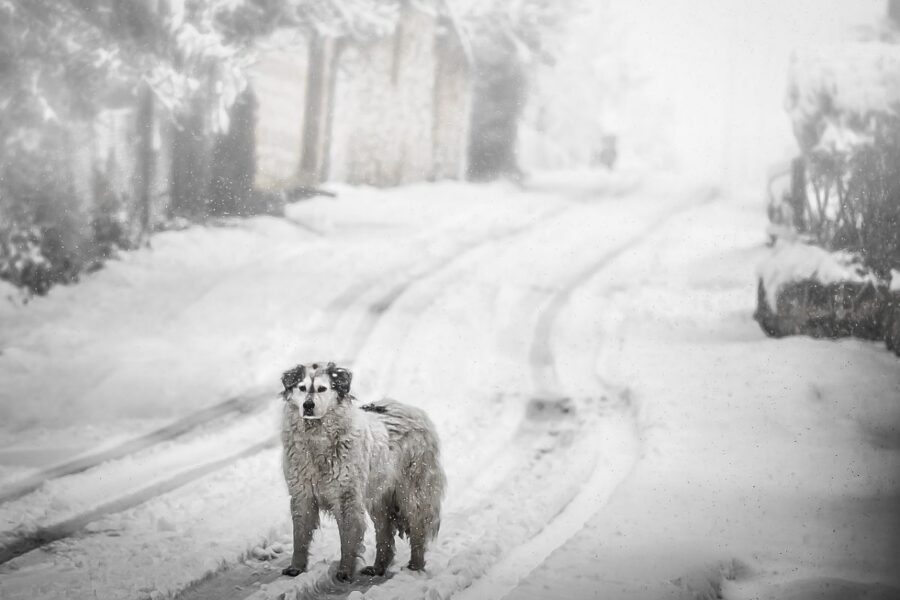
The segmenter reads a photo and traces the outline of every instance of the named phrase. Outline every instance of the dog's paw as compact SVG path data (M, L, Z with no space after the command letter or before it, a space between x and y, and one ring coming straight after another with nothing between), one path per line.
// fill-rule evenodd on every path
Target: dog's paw
M335 578L338 582L347 583L351 582L353 579L353 574L348 572L339 571L335 574Z
M413 571L424 571L425 567L425 563L415 563L411 560L407 565L406 569Z
M379 570L374 566L367 566L361 569L360 573L367 576L383 576L385 571L383 569Z
M282 574L291 577L295 577L304 572L306 570L303 568L299 568L292 566L282 569Z

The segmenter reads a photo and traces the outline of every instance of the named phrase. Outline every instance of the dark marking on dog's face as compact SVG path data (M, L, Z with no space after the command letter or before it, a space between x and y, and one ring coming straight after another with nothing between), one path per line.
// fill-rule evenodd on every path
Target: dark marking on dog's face
M334 363L329 363L323 367L321 363L313 363L308 365L299 365L288 371L282 376L282 382L285 387L284 398L300 411L303 418L312 420L321 419L333 405L344 399L349 393L352 374L349 370L337 367Z
M331 382L331 386L341 398L349 395L351 386L352 376L352 372L345 368L338 367L333 363L328 363L326 370Z
M284 389L283 390L282 395L285 401L289 401L300 381L304 379L307 370L305 365L297 365L283 373L281 380Z

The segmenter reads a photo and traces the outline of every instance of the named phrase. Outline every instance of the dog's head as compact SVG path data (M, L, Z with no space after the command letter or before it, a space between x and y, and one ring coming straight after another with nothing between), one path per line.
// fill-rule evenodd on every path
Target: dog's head
M320 419L336 404L340 403L349 396L352 377L352 373L347 369L338 367L333 363L315 363L306 365L298 365L282 374L282 383L284 387L283 398L301 411L301 416L305 419Z

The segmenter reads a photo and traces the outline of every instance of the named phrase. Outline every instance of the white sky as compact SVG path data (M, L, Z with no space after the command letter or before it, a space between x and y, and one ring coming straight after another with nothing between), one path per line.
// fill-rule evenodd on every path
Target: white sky
M886 0L612 0L616 12L625 20L629 38L626 50L632 54L650 80L650 93L663 105L671 105L674 116L671 135L680 164L689 170L721 177L723 182L738 184L760 180L769 164L791 156L795 147L783 103L789 57L793 47L849 40L853 25L873 24L886 13Z

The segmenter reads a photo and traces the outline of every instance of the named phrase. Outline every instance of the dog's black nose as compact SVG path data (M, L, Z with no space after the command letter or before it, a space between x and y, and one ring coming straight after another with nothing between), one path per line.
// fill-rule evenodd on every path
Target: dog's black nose
M307 400L303 403L302 407L305 414L311 414L313 410L315 405L313 401L311 400Z

